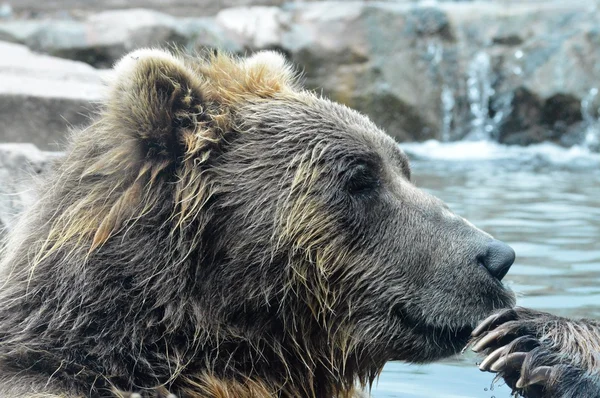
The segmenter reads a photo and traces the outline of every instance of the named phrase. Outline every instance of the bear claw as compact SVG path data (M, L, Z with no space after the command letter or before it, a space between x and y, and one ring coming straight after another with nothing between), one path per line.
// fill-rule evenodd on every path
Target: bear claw
M483 360L479 366L480 371L488 371L493 364L500 358L506 355L508 351L507 347L503 346L499 348L498 348L491 353Z
M486 335L478 342L472 347L472 350L477 353L478 353L489 347L491 345L496 341L505 336L505 332L500 330L497 330L490 332Z
M491 365L490 370L494 372L502 372L508 367L520 369L527 355L526 353L520 352L516 352L518 353L513 353L502 357L495 362Z
M521 389L534 384L544 384L550 379L552 372L552 367L548 366L542 366L537 368L532 371L530 376L529 376L528 380L524 380L522 376L517 380L516 385L517 388Z
M483 321L472 331L471 336L473 337L477 337L481 335L485 332L489 330L493 329L497 326L508 321L517 319L517 313L512 309L508 309L492 315L487 318Z

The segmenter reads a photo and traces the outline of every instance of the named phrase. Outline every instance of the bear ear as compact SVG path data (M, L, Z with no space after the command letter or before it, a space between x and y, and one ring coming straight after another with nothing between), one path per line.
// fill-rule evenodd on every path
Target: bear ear
M185 153L186 135L190 135L196 130L204 115L201 78L188 68L183 60L168 52L154 49L140 49L125 55L115 66L106 107L106 117L112 130L126 135L125 140L133 139L142 144L144 157L178 157Z
M279 82L280 85L285 86L294 86L297 78L297 74L292 65L288 63L283 54L275 51L260 51L245 59L244 64L245 69L252 72L255 74L262 74L266 76L268 80Z
M234 108L239 104L259 98L272 98L279 95L293 96L302 89L298 83L298 76L291 64L287 62L282 54L272 51L260 51L247 58L237 58L221 53L213 54L210 58L208 63L200 64L198 68L199 74L207 79L205 96L209 99Z
M116 139L134 143L142 151L141 155L147 159L158 159L163 163L182 158L189 159L193 158L206 160L212 148L223 142L223 136L229 130L232 111L242 104L260 98L272 98L278 95L293 95L298 90L296 73L281 54L270 51L259 52L248 58L239 58L219 53L187 62L177 56L165 51L153 49L141 49L125 55L115 66L104 117L108 129Z

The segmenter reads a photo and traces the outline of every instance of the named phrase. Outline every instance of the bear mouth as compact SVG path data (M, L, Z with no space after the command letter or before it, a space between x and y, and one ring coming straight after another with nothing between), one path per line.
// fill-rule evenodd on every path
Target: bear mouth
M426 336L450 338L460 340L468 340L475 326L470 322L462 324L435 324L427 322L423 319L417 318L410 314L410 312L403 308L399 308L396 312L397 316L402 320L402 323L409 327L412 331Z
M475 326L471 322L447 324L440 323L436 324L430 323L419 317L412 315L407 311L400 310L395 313L403 325L402 329L408 332L412 339L418 341L410 349L410 356L406 356L404 343L406 340L406 335L398 336L398 340L400 344L397 348L395 360L408 360L414 363L427 363L455 355L461 351L471 338L471 333Z
M513 291L496 278L492 278L495 294L489 301L495 305L481 306L470 311L468 316L450 315L424 316L419 307L409 307L405 304L398 304L394 309L395 314L405 326L415 333L425 336L427 336L442 340L454 340L467 342L470 338L471 333L480 321L484 319L493 312L500 309L513 307L515 304L515 296Z
M444 325L425 323L423 321L419 321L403 318L404 322L414 331L426 336L437 337L444 339L450 339L458 341L467 341L470 337L470 335L474 328L473 324L457 325Z

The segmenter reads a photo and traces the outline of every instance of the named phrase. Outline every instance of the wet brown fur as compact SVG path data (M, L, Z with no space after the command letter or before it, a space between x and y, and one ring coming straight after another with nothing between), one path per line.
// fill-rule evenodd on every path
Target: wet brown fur
M118 64L103 111L92 125L74 135L66 154L40 188L41 197L11 233L0 266L0 375L0 393L23 397L127 396L131 390L150 397L173 392L182 397L350 397L371 384L388 360L429 361L458 352L475 323L491 311L512 304L513 297L476 266L476 257L490 237L449 212L441 202L411 185L407 159L392 140L361 115L301 89L294 72L278 54L264 53L243 59L222 55L188 59L157 51L130 53ZM448 273L456 288L446 289ZM17 381L26 373L32 382Z

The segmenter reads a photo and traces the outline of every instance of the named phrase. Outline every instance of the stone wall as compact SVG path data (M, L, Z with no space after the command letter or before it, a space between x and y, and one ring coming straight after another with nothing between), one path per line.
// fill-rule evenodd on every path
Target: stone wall
M284 52L303 72L308 86L365 113L400 141L435 139L492 139L511 144L527 144L549 140L566 145L583 142L590 125L597 122L598 92L600 73L600 33L597 4L592 1L517 2L505 1L421 2L417 1L359 2L337 2L325 1L281 3L275 0L260 6L227 8L244 2L210 2L216 15L207 17L169 15L155 10L132 9L95 12L96 8L126 6L122 0L107 0L99 2L76 2L89 13L78 17L53 14L49 17L34 19L10 18L0 22L0 40L24 45L34 52L81 62L77 64L28 52L26 58L14 58L12 53L25 54L26 49L5 44L0 50L6 55L0 62L0 81L14 81L15 74L23 77L23 84L7 89L7 84L0 84L0 140L34 142L45 150L58 141L66 123L78 125L86 122L85 111L93 110L101 94L101 72L90 67L108 68L127 51L146 46L175 46L193 51L214 48L244 54L263 49L274 49ZM144 3L174 13L180 6L200 3L183 0L165 2L156 0ZM68 6L69 2L48 1L41 4L47 9ZM64 69L64 73L47 74L45 62ZM14 14L22 13L28 3L24 0L15 5Z

